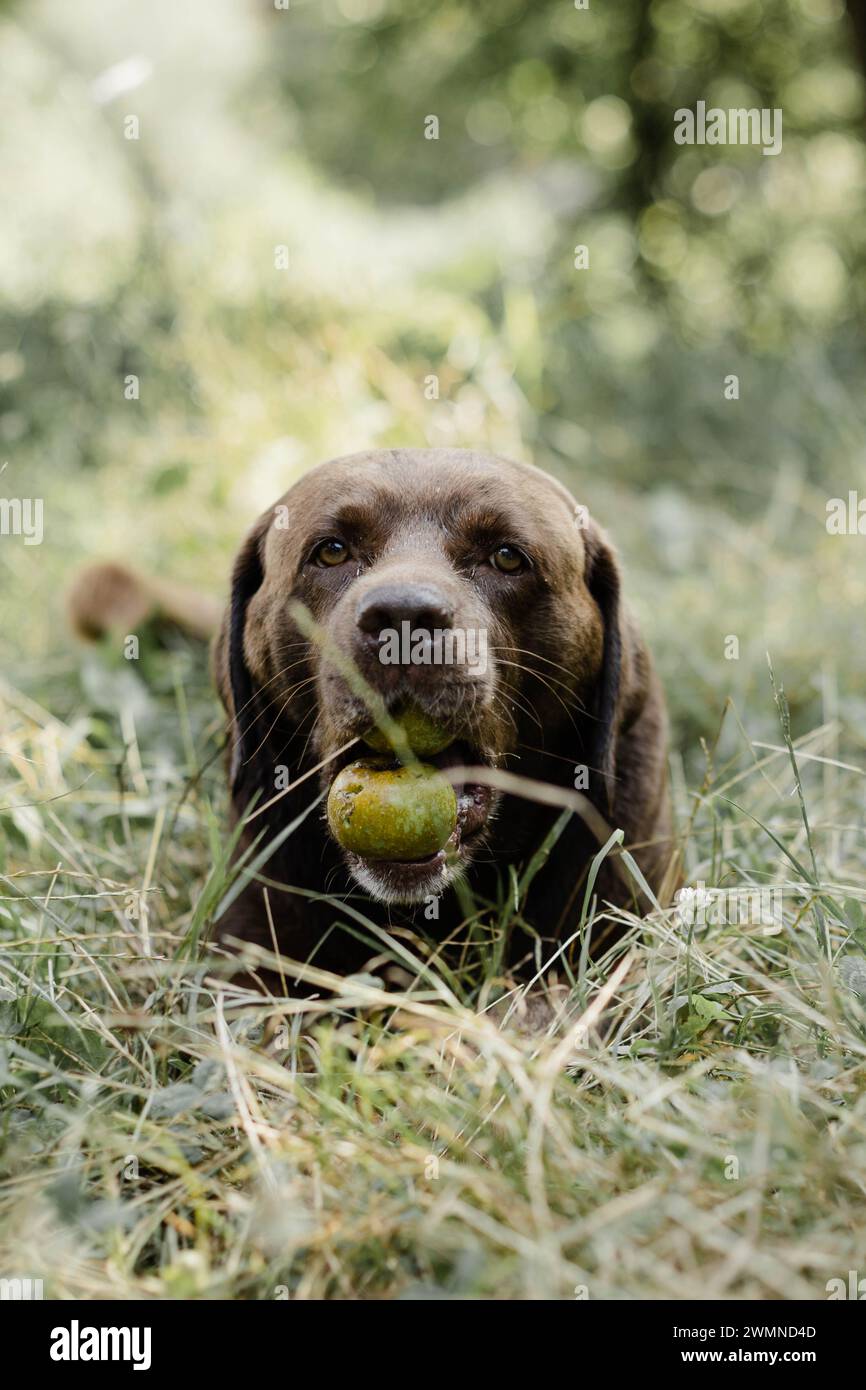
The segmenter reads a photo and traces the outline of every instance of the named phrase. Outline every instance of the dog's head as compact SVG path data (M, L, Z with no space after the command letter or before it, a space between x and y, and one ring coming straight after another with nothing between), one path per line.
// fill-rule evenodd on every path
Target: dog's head
M589 793L606 808L613 786L617 729L635 692L638 657L620 613L618 564L602 532L558 482L534 468L465 450L392 450L351 456L324 464L302 477L255 525L236 561L230 606L217 645L216 662L221 694L232 721L231 789L241 811L256 787L265 798L273 792L275 766L288 765L292 779L370 729L370 712L353 672L381 696L389 712L412 703L453 735L454 743L433 762L496 767L538 748L588 768ZM483 843L498 799L488 786L458 785L458 826L448 851L414 863L369 861L346 855L351 873L369 894L384 900L410 902L441 892ZM323 785L361 751L357 746L323 766ZM302 605L318 629L299 626L297 605Z

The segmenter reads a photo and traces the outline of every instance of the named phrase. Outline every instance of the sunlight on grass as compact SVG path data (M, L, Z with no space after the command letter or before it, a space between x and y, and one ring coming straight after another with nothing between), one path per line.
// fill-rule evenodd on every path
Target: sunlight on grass
M0 153L10 189L0 227L0 493L45 501L44 545L2 536L0 578L0 1272L43 1278L48 1298L292 1297L825 1298L827 1281L864 1268L866 1174L865 577L861 535L829 536L825 506L863 477L863 83L841 4L773 5L773 44L758 43L762 4L480 5L294 4L286 10L214 0L118 7L30 0L0 6ZM148 629L135 662L110 645L80 649L67 632L63 596L81 562L113 557L225 598L231 558L248 524L312 464L342 452L407 445L468 446L532 461L561 477L611 533L672 714L670 772L686 894L641 920L585 897L551 977L528 994L502 967L536 861L508 866L497 903L459 898L465 921L447 956L436 939L383 933L366 920L363 896L333 902L333 927L369 942L368 971L349 980L249 951L247 965L310 981L316 1000L245 992L207 934L246 870L268 880L264 845L233 866L221 764L223 724L199 644ZM785 154L673 145L671 107L715 82L722 51L750 102L785 103ZM604 826L600 842L634 881L633 863ZM590 959L614 919L625 931L609 953ZM426 111L442 111L442 141L423 138ZM575 268L577 240L591 252L591 274Z
M690 920L682 902L641 922L619 912L627 932L614 950L593 964L580 948L604 918L598 904L572 948L573 989L552 989L547 1027L528 1029L523 993L494 969L515 912L478 911L467 925L462 964L443 973L433 939L375 937L358 904L334 904L334 919L370 939L369 973L343 981L304 963L269 962L310 981L319 996L309 1002L248 992L231 983L220 955L188 953L201 928L201 893L213 906L226 886L226 855L214 818L221 800L204 702L193 704L195 769L178 746L171 760L95 743L6 688L5 748L18 777L4 786L11 831L2 883L3 1113L2 1266L38 1271L51 1297L346 1297L443 1295L537 1297L822 1297L826 1281L858 1266L864 1231L866 1015L866 883L845 827L862 802L862 776L825 755L838 731L824 727L796 741L795 756L820 857L820 881L793 869L807 848L786 750L741 746L682 807L688 880L711 893L731 883L772 890L773 915L765 920ZM814 908L822 909L831 959L815 945ZM247 950L253 969L269 957ZM155 746L170 732L167 710Z

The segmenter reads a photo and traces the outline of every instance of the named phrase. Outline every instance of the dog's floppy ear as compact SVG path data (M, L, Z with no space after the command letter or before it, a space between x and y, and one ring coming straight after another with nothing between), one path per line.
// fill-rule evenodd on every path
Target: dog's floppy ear
M246 662L244 643L247 609L250 600L260 587L264 577L262 552L265 527L259 521L244 543L233 566L230 599L215 646L214 665L216 680L224 706L231 719L231 754L229 780L232 791L236 787L243 765L251 755L254 746L250 731L256 715L254 707L254 683Z
M612 811L615 798L617 743L618 735L631 724L641 711L648 691L649 669L646 650L634 621L624 608L621 597L621 571L615 552L603 531L590 521L584 533L586 556L585 582L600 611L603 624L603 651L602 662L596 685L590 737L590 765L603 775L602 793L599 799L604 810Z

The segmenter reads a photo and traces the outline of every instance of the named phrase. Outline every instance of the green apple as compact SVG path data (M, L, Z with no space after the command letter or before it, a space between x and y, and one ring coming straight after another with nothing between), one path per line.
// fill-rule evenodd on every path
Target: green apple
M361 759L342 769L333 782L328 796L327 811L331 831L340 845L364 858L407 862L427 858L443 848L454 831L457 814L456 794L450 782L435 766L423 763L401 766L374 759Z
M394 716L395 722L401 727L407 743L414 754L421 758L434 756L453 743L453 735L438 725L427 715L414 705L410 705ZM364 740L374 751L382 753L390 752L393 746L384 733L374 726L364 736Z

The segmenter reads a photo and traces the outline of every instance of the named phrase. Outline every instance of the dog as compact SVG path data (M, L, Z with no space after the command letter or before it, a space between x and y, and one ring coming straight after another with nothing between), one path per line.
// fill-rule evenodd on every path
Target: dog
M230 597L213 644L213 671L228 721L227 772L238 855L250 857L274 842L259 874L246 883L216 924L221 943L252 943L342 974L359 971L375 952L356 918L342 917L336 900L347 897L366 918L393 932L409 929L445 940L459 933L466 911L455 889L462 878L481 902L496 905L513 893L513 875L543 847L564 805L578 806L535 874L510 949L513 969L573 933L600 840L619 828L650 889L660 893L672 860L666 769L667 724L662 689L640 632L621 595L621 567L608 537L563 485L534 466L457 449L392 449L358 453L319 465L300 478L252 527L233 565ZM415 862L366 860L342 849L329 832L323 799L337 772L365 751L359 741L371 725L370 690L390 714L411 703L455 739L435 761L455 780L459 823L448 849ZM153 600L166 616L201 631L212 622L211 610L186 592L148 591L145 582L114 565L82 575L70 599L75 626L92 635L106 627L106 613L142 612ZM593 888L599 903L647 907L615 855L606 856ZM411 641L388 648L398 658L384 661L385 644L395 633ZM484 639L451 644L443 661L443 634ZM520 794L540 784L555 790L546 799Z

